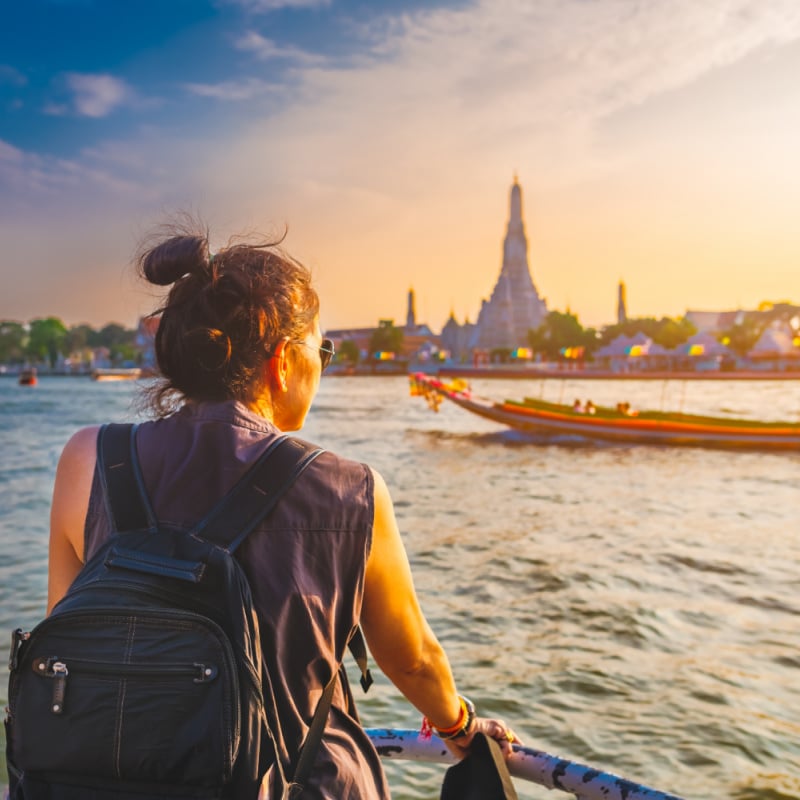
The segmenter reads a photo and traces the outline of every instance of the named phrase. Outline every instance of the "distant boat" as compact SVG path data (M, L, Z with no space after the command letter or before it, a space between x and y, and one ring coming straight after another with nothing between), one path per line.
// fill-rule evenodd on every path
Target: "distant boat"
M518 430L551 437L575 437L612 442L699 446L748 449L777 449L800 450L800 424L787 422L765 422L753 420L650 411L632 411L596 406L590 413L565 405L529 398L519 401L494 402L474 397L464 379L446 382L418 373L410 376L412 394L424 396L436 411L444 398L472 413Z
M98 381L110 381L135 380L141 377L142 371L140 368L97 368L91 371L92 379Z
M18 378L19 385L30 386L36 385L38 381L36 368L28 368L20 371Z

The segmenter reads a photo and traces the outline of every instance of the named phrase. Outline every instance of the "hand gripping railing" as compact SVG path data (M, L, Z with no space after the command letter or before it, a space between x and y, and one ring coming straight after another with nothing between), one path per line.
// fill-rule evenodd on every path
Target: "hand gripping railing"
M573 794L579 800L682 800L677 796L656 790L597 769L521 745L513 745L513 752L508 761L509 772L514 777L554 789ZM422 737L416 730L382 729L366 729L367 733L382 758L451 763L456 760L437 736Z

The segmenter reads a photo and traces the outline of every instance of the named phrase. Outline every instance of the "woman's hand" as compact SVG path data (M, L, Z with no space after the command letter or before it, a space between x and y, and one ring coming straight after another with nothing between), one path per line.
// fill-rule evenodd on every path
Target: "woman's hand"
M476 733L482 733L498 742L505 758L508 759L512 752L512 744L522 744L516 735L503 721L489 718L475 717L469 729L465 734L454 739L447 739L443 740L448 749L457 759L461 760L468 754L471 743Z

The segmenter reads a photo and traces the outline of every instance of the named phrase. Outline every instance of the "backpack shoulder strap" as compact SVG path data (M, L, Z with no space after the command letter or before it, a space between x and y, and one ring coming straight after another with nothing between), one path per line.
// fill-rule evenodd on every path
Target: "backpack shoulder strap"
M211 512L193 529L192 533L233 553L244 539L274 507L282 495L323 450L284 435L272 442L255 464ZM106 424L99 431L97 457L108 511L114 533L136 530L156 530L158 524L147 495L138 461L135 439L137 424Z
M272 442L251 468L230 491L190 533L219 546L230 553L234 552L242 542L273 509L281 497L292 485L307 467L324 451L300 440L284 435Z
M300 751L291 782L297 789L302 789L311 774L318 749L322 740L333 698L335 687L339 673L336 671L327 684L319 700L311 723L304 742Z
M305 785L312 770L317 751L322 740L339 672L338 670L333 675L323 691L300 753L291 783L301 786ZM367 650L361 627L356 626L348 645L362 673L360 681L364 692L368 691L373 682L372 675L368 667ZM346 683L346 674L341 664L342 680ZM351 697L347 688L347 694Z
M97 460L107 508L114 533L136 530L157 530L157 522L148 498L139 466L135 440L137 425L131 424L105 424L99 431L97 443Z
M233 553L246 537L273 509L283 494L288 490L307 467L325 451L305 442L283 435L273 441L246 474L193 530L191 534L217 545ZM157 528L157 522L148 498L139 466L135 442L136 424L108 424L101 428L98 438L98 460L110 516L115 532ZM308 778L324 731L338 675L337 671L331 678L319 701L296 767L293 782L301 786ZM349 645L362 673L361 682L365 692L372 681L367 665L366 649L360 627L356 627Z

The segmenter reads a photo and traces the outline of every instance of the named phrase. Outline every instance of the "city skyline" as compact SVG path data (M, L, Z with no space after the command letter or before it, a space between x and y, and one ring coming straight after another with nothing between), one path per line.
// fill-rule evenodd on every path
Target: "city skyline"
M761 301L800 300L800 241L793 210L800 206L800 159L793 138L800 125L800 12L790 0L713 0L699 7L688 0L645 5L626 0L387 2L364 4L350 0L210 0L105 4L88 0L35 0L7 9L0 37L0 276L0 318L25 321L38 316L58 315L68 324L118 322L130 327L157 302L128 266L140 238L169 211L193 210L211 225L213 247L241 230L288 231L285 247L312 269L322 299L322 327L368 326L381 316L403 321L408 287L415 287L418 319L440 330L451 313L474 321L500 275L509 186L515 173L524 188L530 271L549 309L572 310L587 327L615 321L618 281L625 281L630 316L680 316L690 309L756 308Z

